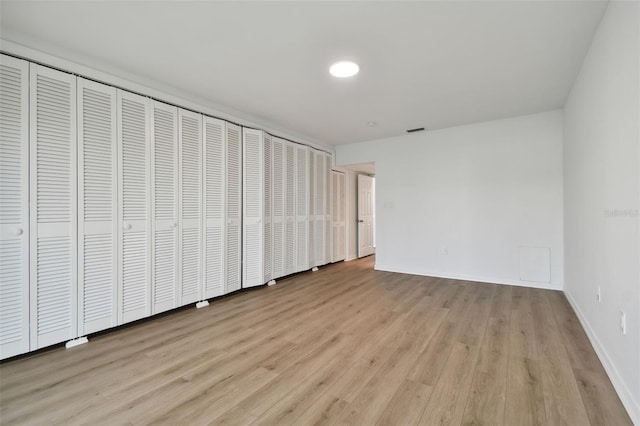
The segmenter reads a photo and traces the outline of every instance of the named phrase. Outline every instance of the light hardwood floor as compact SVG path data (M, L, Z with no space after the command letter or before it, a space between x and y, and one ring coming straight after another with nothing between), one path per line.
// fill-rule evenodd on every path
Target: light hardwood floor
M66 350L60 347L3 363L0 367L0 423L6 424L217 424L304 425L309 424L392 425L480 424L489 425L627 425L630 421L578 321L561 292L450 280L373 271L373 256L360 260L337 264L282 280L275 287L264 287L215 300L205 309L187 308L91 338L89 344Z

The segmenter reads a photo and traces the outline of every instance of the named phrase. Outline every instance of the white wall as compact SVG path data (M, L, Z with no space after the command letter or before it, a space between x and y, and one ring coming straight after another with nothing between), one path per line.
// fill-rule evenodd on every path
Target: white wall
M564 116L565 272L565 292L576 310L617 390L636 424L640 424L640 304L639 239L640 146L639 35L640 8L637 2L611 2L608 7L566 104ZM626 312L628 332L624 336L620 330L620 311ZM602 293L601 303L596 301L596 292L599 285Z
M376 161L376 268L389 271L561 289L563 282L562 208L562 112L554 111L532 115L336 147L336 163L341 165ZM534 283L520 280L519 269L519 246L550 247L551 283Z

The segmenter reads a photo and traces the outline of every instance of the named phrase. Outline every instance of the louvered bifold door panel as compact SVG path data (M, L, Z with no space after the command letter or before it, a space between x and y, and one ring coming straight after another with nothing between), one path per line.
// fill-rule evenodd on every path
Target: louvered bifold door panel
M262 131L244 128L243 133L243 256L243 287L247 288L264 284L263 263L263 228L262 224L263 212L263 193L264 179L263 148L264 140Z
M309 266L310 268L316 266L315 249L315 217L316 195L317 188L316 188L315 157L315 150L308 148L309 184L309 193L307 197L309 201L308 218L308 246Z
M225 294L241 289L241 250L242 246L241 233L242 183L242 151L241 128L234 124L226 123L226 214L225 269Z
M125 91L118 90L118 123L119 179L118 183L119 201L119 279L118 290L119 312L118 320L120 324L143 318L151 314L151 192L151 145L150 130L151 100Z
M30 246L31 290L30 294L31 336L31 349L36 349L77 337L77 190L76 89L76 77L71 75L30 63L30 187L31 207L30 224L31 242Z
M152 313L157 313L178 307L178 249L179 245L178 232L178 199L179 189L178 172L179 168L178 133L178 111L176 107L155 101L152 104L151 124L152 154L151 164L153 193L152 202L153 208L152 231L152 260L151 264L152 284Z
M309 208L309 174L308 159L309 155L307 146L297 145L295 149L296 157L296 253L296 272L305 270L309 268L309 238L308 240L309 224L308 216Z
M331 263L332 238L331 217L331 170L332 166L330 154L324 153L325 166L324 179L325 183L324 186L325 190L324 205L325 209L324 213L325 245L324 263Z
M331 261L336 262L344 260L345 246L345 235L344 237L345 227L344 219L345 215L344 212L345 202L344 204L345 177L344 173L332 171L331 176L331 194L332 240L332 254Z
M226 214L225 203L225 195L226 163L225 158L226 132L225 121L209 117L203 117L203 167L204 175L203 179L204 191L203 207L204 217L203 270L204 292L204 298L211 298L225 294L225 218Z
M117 163L116 88L79 78L77 86L78 125L78 315L78 327L79 335L89 334L117 325Z
M180 306L203 299L203 291L200 283L202 278L201 269L201 230L202 220L201 216L202 184L201 162L202 140L202 115L188 111L180 109L179 114L180 180L180 219L179 223L180 249L179 263L180 267L179 292Z
M286 189L285 184L285 172L284 168L285 152L285 141L279 138L273 137L272 142L273 178L272 236L273 258L273 278L275 279L285 275L285 193Z
M263 279L266 283L273 278L272 269L273 265L272 254L272 197L273 190L272 147L272 136L266 133L264 134L263 155L263 174L264 178L263 199L263 233L264 237L263 244Z
M29 66L27 62L0 54L0 226L0 360L29 351L29 112Z
M285 274L287 275L296 272L296 210L295 199L296 193L295 144L287 141L285 144L285 234Z
M315 160L315 180L314 184L315 188L315 223L314 227L315 233L315 265L318 266L325 264L325 190L325 163L323 153L316 151L314 156Z

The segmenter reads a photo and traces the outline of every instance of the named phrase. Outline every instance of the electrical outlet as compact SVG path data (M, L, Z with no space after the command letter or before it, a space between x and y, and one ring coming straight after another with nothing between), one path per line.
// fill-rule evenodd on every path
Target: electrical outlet
M599 302L601 302L601 287L599 286L597 287L596 300Z
M624 311L620 311L620 329L623 335L626 335L626 315Z

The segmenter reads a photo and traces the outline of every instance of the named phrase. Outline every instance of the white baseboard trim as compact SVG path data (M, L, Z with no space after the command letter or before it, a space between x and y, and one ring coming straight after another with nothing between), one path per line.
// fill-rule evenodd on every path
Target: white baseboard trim
M595 351L606 372L632 421L636 425L640 425L640 403L634 399L623 379L593 330L590 324L569 291L564 290L564 293L579 320L589 339L591 344Z
M462 274L449 273L437 271L428 271L410 268L401 268L376 263L375 268L376 270L399 273L449 279L488 283L506 285L555 290L562 290L562 287L554 284L521 281L490 277L474 276Z

